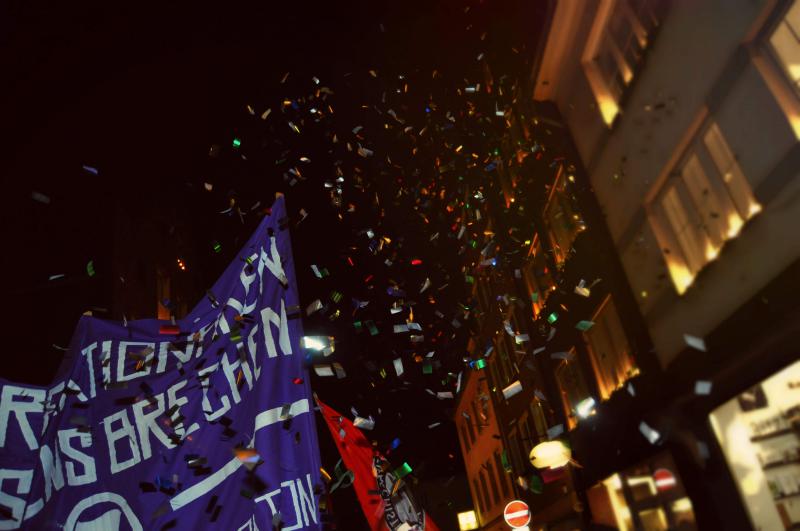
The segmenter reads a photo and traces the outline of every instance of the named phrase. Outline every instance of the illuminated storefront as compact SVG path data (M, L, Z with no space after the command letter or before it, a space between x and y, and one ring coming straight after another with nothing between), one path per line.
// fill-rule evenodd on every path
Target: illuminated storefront
M775 530L786 529L800 529L800 360L724 403L711 413L710 421L754 528Z
M589 489L587 493L594 523L626 531L640 530L659 531L670 529L690 530L697 529L692 503L686 493L672 457L665 451L644 462L612 475Z

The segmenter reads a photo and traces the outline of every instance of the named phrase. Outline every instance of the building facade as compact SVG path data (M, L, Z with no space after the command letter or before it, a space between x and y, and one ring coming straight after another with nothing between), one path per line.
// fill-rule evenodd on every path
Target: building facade
M591 465L599 438L591 446L575 445L576 454L585 453L584 483L591 521L624 528L655 529L688 524L687 506L700 527L721 528L790 529L800 522L800 437L797 412L800 399L798 352L792 341L799 327L797 302L800 241L793 233L800 220L800 91L800 3L793 1L716 1L684 2L601 0L590 2L557 2L539 69L532 76L529 96L541 106L554 105L568 130L595 195L652 344L657 367L631 383L632 416L649 445L625 444L615 469ZM670 472L660 483L654 472ZM673 494L684 489L690 502Z

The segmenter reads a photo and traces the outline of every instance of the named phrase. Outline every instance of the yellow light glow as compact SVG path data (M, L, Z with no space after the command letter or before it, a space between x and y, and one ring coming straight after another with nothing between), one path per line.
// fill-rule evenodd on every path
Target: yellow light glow
M468 511L464 512L458 513L458 517L459 527L460 531L469 531L478 529L478 522L474 511Z
M741 230L743 222L740 216L736 213L733 213L728 216L728 224L729 228L727 236L729 238L733 238L737 236Z
M546 441L539 444L532 449L529 456L531 463L537 468L558 468L566 465L571 459L571 449L566 446L562 441L554 440L556 441Z
M683 512L692 511L693 507L689 498L687 497L683 497L673 502L671 507L673 512Z
M683 265L675 261L668 258L667 260L668 268L674 284L679 295L682 295L690 287L694 280L694 275Z
M707 261L713 261L718 257L719 253L719 248L715 247L709 243L706 246L705 254Z
M762 209L761 205L755 202L752 202L749 207L748 218L749 218L759 213Z
M603 117L605 123L610 126L613 122L619 111L617 103L609 96L605 95L602 95L597 98L599 108Z

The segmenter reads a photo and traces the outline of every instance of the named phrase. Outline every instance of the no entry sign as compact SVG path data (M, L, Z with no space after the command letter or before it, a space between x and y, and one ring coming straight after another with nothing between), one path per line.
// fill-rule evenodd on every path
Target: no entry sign
M528 505L524 501L516 500L507 504L504 510L504 518L507 524L514 528L519 528L527 526L531 519Z
M655 485L658 491L663 492L671 489L675 487L677 483L676 479L673 473L666 469L663 468L655 470L653 475L654 479Z

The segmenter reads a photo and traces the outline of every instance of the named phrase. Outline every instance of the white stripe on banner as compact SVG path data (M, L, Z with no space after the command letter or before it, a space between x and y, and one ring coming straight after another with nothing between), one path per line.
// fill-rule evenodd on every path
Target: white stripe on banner
M181 493L172 498L170 502L173 511L177 510L209 492L238 470L244 463L235 456L220 469ZM283 407L279 407L263 411L255 417L255 432L265 427L282 421L281 414ZM289 415L294 416L309 412L309 404L307 399L301 399L291 404Z

